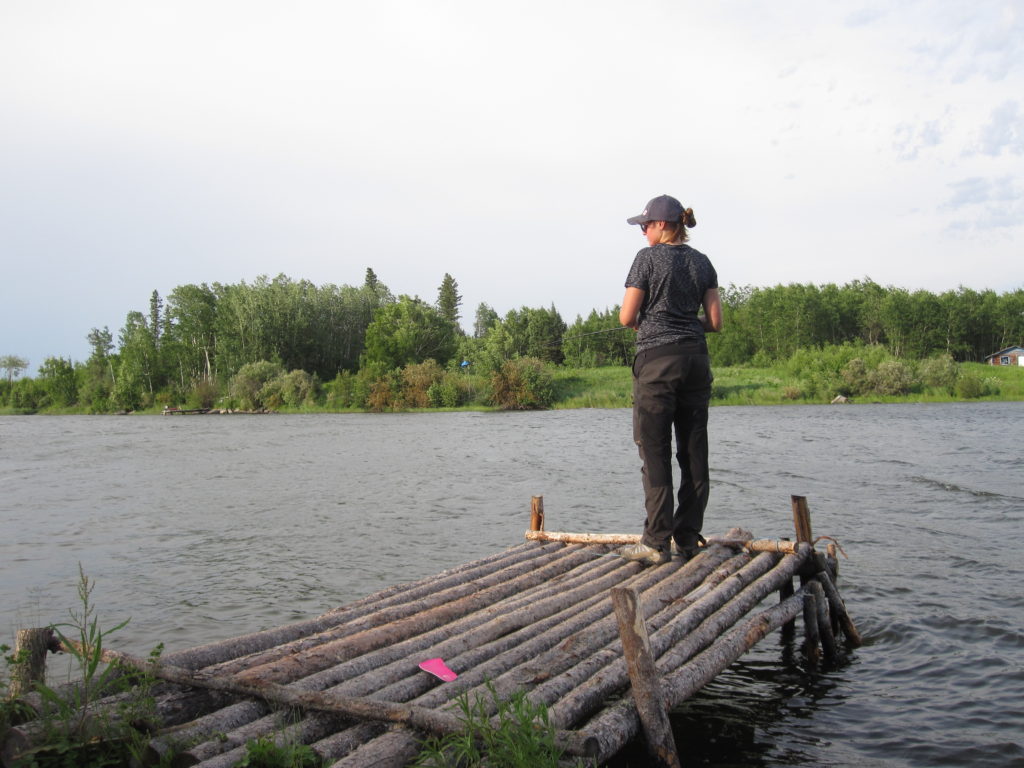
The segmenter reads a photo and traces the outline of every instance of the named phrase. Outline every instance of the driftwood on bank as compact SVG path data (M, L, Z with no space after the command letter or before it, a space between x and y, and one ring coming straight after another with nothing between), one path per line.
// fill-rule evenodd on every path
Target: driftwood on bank
M264 737L304 742L337 768L401 766L415 756L423 733L443 734L459 728L457 698L479 699L493 715L491 689L503 698L520 689L548 708L559 745L570 754L606 758L637 734L640 721L631 697L629 667L609 591L621 587L637 594L637 620L644 623L666 706L675 706L696 691L771 630L799 616L806 601L813 610L815 630L838 621L848 641L860 640L836 590L809 543L754 539L738 529L710 540L695 559L648 568L618 557L610 547L639 537L531 531L528 543L409 584L393 587L309 620L167 655L157 663L116 654L124 662L164 679L156 707L166 726L150 743L153 758L179 750L175 764L222 768L239 759L247 739ZM446 684L417 668L419 661L440 656L459 676ZM775 607L757 613L764 598L777 589L783 597ZM531 507L536 526L543 527L542 498ZM808 584L793 592L793 579L798 573ZM190 697L191 709L181 706L183 695Z

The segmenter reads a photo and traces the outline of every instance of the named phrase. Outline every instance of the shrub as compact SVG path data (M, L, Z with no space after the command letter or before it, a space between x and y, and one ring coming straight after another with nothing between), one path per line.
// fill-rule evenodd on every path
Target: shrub
M998 394L999 390L998 382L993 378L983 378L976 374L973 373L960 376L957 382L956 387L957 394L964 399L973 399Z
M316 393L318 382L317 378L300 369L296 369L281 377L279 389L281 398L284 404L290 407L298 408L308 401L312 400Z
M841 394L852 395L862 394L870 390L871 386L870 376L872 372L868 370L866 363L860 358L854 358L847 363L843 368L841 372L841 376L845 386L845 391Z
M519 358L505 362L492 376L492 402L499 407L506 410L523 409L542 409L550 406L554 398L554 386L553 377L546 364L535 358Z
M242 408L256 409L264 406L262 391L267 383L280 376L284 373L283 368L278 364L263 360L243 365L229 383L229 392ZM267 395L273 395L273 391L268 391Z
M910 392L914 385L915 381L910 367L904 363L894 360L890 360L881 363L871 375L872 390L880 395L901 395Z
M444 371L436 361L429 359L419 364L408 364L401 370L402 399L406 407L419 408L426 408L432 406L429 390L444 378Z
M187 397L186 402L187 409L207 409L212 408L217 399L219 392L216 383L207 379L203 379L196 382Z
M918 367L918 375L921 382L924 386L946 389L950 394L954 393L959 373L959 367L949 354L922 360Z

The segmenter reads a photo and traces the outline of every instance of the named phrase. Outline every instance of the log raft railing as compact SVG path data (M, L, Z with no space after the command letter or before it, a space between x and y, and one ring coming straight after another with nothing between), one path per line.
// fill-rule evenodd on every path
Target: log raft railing
M546 705L560 746L567 754L586 757L589 764L606 761L653 722L647 741L663 765L673 765L658 714L685 701L769 633L802 617L805 651L811 660L832 659L862 641L835 586L837 546L830 540L826 556L815 551L805 499L792 497L797 541L756 539L737 529L710 539L696 559L649 568L610 555L613 547L639 540L635 535L543 532L543 497L531 499L531 529L524 544L419 581L390 588L313 619L167 655L157 663L109 651L107 659L143 669L162 681L156 703L163 729L149 743L153 762L174 749L176 765L228 768L244 755L246 740L264 737L306 742L335 768L405 765L417 755L422 734L444 734L460 727L456 699L461 695L489 700L492 689L502 697L524 688L532 701ZM0 748L0 762L8 766L37 740L39 724L27 723L10 729ZM445 684L418 669L417 661L440 655L460 677ZM629 598L628 638L609 598L614 591ZM94 703L98 713L118 706L114 698ZM780 602L764 611L761 603L777 590ZM285 715L283 705L303 714Z

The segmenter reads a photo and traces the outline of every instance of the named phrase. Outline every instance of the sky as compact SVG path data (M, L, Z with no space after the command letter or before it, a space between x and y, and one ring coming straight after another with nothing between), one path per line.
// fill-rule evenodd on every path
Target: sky
M882 285L939 292L964 287L1005 292L1024 287L1024 0L857 2L705 0L486 0L106 1L0 0L0 354L27 358L32 376L47 356L86 360L89 330L106 326L117 336L129 311L148 312L150 295L190 283L236 283L279 274L317 284L361 285L368 266L394 292L434 301L445 272L457 280L467 330L482 301L503 315L512 308L555 306L567 323L620 303L626 274L643 238L624 222L656 195L671 194L696 211L690 244L711 257L723 286L844 283L869 278Z

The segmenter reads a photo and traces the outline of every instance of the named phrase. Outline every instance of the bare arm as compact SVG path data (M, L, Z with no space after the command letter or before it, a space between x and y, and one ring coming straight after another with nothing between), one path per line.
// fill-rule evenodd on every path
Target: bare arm
M645 296L645 291L634 287L627 287L620 310L620 315L619 317L621 325L637 330L639 326L639 315Z
M722 307L720 294L718 288L710 288L705 293L703 297L702 303L704 310L704 315L701 319L706 332L720 332L723 326Z

